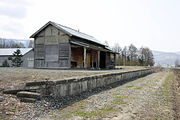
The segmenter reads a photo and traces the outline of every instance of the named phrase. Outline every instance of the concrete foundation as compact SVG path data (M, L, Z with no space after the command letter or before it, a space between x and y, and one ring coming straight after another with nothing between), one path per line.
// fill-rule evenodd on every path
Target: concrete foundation
M81 94L83 92L95 89L96 88L103 87L119 82L127 81L131 79L134 79L140 77L145 76L153 72L152 71L151 69L145 69L143 70L131 71L127 72L111 73L101 75L97 75L79 78L73 78L55 81L49 81L33 82L27 83L25 88L29 90L32 89L36 91L36 92L40 92L42 96L50 96L56 98ZM35 88L37 89L34 89Z

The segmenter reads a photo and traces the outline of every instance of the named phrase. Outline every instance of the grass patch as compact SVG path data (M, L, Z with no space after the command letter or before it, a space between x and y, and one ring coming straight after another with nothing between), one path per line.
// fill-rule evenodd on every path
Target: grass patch
M143 87L137 87L133 89L139 90L143 89L141 88Z
M132 85L128 85L130 86L126 86L126 88L130 88L135 86Z
M111 95L115 96L120 95L120 93L114 93Z
M79 110L73 112L74 115L83 117L87 118L95 116L97 116L98 113L95 111L88 112L82 111L77 111Z
M11 111L12 112L16 112L16 108L12 108Z
M130 102L124 101L121 99L115 99L113 100L114 104L128 104Z
M155 94L156 94L156 98L154 99L154 103L148 105L149 109L148 107L150 114L151 112L151 116L148 117L150 117L154 120L169 120L174 119L173 114L172 101L173 103L173 94L172 87L173 83L174 75L172 72L168 72L165 74L169 74L167 76L164 80L161 87L158 90ZM142 116L142 118L147 117L146 115L144 116ZM161 77L160 79L162 79Z
M142 87L151 86L148 84L141 84Z
M50 118L55 119L59 119L57 120L65 118L68 119L66 118L71 118L72 116L72 114L70 113L61 114L60 117L58 114L52 113L50 116Z
M113 98L118 99L135 99L135 97L123 96L116 96Z
M77 116L80 116L85 118L89 118L97 116L95 117L104 117L108 114L107 113L109 114L109 112L113 112L114 110L112 106L108 105L107 104L104 108L92 111L89 112L84 110L76 110L71 113Z

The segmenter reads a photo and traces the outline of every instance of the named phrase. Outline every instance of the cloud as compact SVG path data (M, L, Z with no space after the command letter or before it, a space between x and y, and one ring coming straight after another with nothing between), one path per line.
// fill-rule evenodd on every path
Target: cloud
M23 26L19 23L15 22L11 22L11 23L6 24L2 26L1 27L2 30L8 32L14 33L15 34L20 34L22 31Z
M1 1L0 2L0 16L7 16L11 18L22 19L26 17L27 13L27 8L25 7L29 4L25 1L27 0L3 0Z

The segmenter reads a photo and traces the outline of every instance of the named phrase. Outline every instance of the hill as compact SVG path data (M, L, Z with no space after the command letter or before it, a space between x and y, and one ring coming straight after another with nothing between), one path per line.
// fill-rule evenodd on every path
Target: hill
M174 65L176 59L180 60L180 52L168 52L156 51L152 51L154 56L154 59L156 64L160 64L165 67L167 67L169 64L170 66Z

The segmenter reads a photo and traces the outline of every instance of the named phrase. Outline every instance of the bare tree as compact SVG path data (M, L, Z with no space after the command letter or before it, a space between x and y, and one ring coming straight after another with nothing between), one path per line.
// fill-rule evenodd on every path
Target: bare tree
M127 59L128 55L128 50L126 46L125 46L122 51L123 64L125 67Z
M109 46L108 41L105 41L105 45L108 46Z
M122 49L117 42L112 48L113 51L120 54L122 50Z
M137 49L132 43L129 47L129 53L130 61L130 65L132 65L132 62L136 62L137 54Z
M175 67L178 67L179 65L179 60L177 58L175 61Z
M154 65L154 59L152 51L148 48L147 47L143 48L145 47L141 47L140 51L140 55L139 60L140 65L147 66L149 65L152 66Z
M31 40L29 42L28 48L33 48L34 46L34 42L35 41Z

